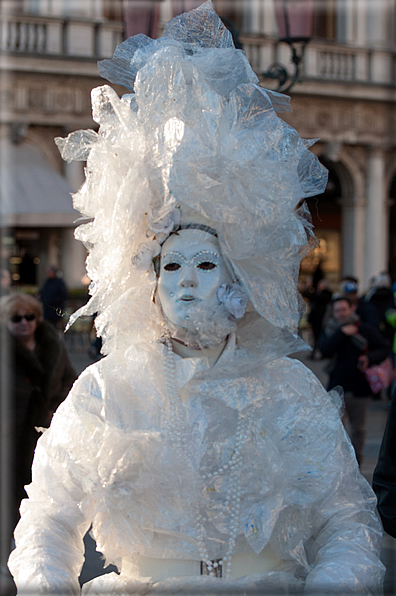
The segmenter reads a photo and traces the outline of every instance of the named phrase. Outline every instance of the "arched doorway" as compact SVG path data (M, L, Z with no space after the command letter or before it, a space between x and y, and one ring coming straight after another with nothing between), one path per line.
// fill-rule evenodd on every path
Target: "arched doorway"
M307 199L307 203L311 213L315 234L319 241L318 247L301 262L301 278L305 280L314 275L315 270L320 266L333 289L337 286L341 271L341 230L342 224L341 209L342 187L337 164L324 157L319 157L320 161L326 166L329 171L328 183L323 194Z

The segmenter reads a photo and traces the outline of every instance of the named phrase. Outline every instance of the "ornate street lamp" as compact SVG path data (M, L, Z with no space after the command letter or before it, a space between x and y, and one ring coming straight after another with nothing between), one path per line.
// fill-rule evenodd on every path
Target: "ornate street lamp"
M291 77L284 66L278 63L273 64L266 72L262 73L263 78L278 79L278 86L277 91L286 92L291 89L296 82L300 80L300 65L303 59L306 45L312 37L313 11L313 4L314 0L274 0L279 33L279 41L287 43L290 47L291 51L291 61L294 65L294 72Z

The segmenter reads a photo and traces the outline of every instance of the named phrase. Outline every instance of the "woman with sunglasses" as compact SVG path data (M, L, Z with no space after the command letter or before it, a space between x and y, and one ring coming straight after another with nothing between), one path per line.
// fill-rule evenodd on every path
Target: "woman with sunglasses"
M12 527L16 524L19 516L18 512L20 501L27 496L23 487L31 482L31 466L35 447L39 434L34 427L48 427L53 413L65 398L77 376L69 360L64 343L60 341L54 329L43 318L42 304L33 297L23 294L13 294L0 299L1 322L3 327L1 349L6 353L1 354L2 362L8 365L2 369L9 371L8 390L4 393L8 396L9 430L9 439L8 444L10 451L9 472L11 476L9 484L13 493L10 497L12 505Z

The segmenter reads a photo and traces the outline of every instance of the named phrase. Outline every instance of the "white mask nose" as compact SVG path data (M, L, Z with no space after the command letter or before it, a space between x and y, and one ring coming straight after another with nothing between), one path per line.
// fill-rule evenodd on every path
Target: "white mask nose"
M190 288L197 287L198 285L198 279L196 275L195 276L195 271L190 267L188 267L181 279L180 282L180 286L183 288Z
M187 280L182 280L180 284L182 288L189 288L196 287L197 284L192 280L185 279Z

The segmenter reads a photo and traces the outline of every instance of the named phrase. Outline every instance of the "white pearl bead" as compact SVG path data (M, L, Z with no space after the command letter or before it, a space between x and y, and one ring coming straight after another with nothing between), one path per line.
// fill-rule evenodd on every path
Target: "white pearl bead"
M219 562L226 565L226 577L230 576L232 554L238 533L240 504L242 459L240 453L247 439L253 421L243 418L239 413L233 447L229 459L215 471L201 474L202 481L209 481L214 475L224 474L229 470L228 479L228 488L225 502L221 505L216 505L218 511L214 512L211 504L207 505L207 515L197 512L196 517L197 547L200 558L207 565L206 573L211 576L216 576L214 571L219 565L210 560L205 544L205 532L204 525L205 521L223 518L224 522L228 521L229 533L228 543L226 556ZM190 429L186 427L179 415L181 404L178 392L176 377L176 367L170 335L165 340L166 350L164 360L164 380L168 401L168 408L161 408L161 412L165 418L165 424L169 433L169 437L177 452L190 463L192 454L190 445Z

